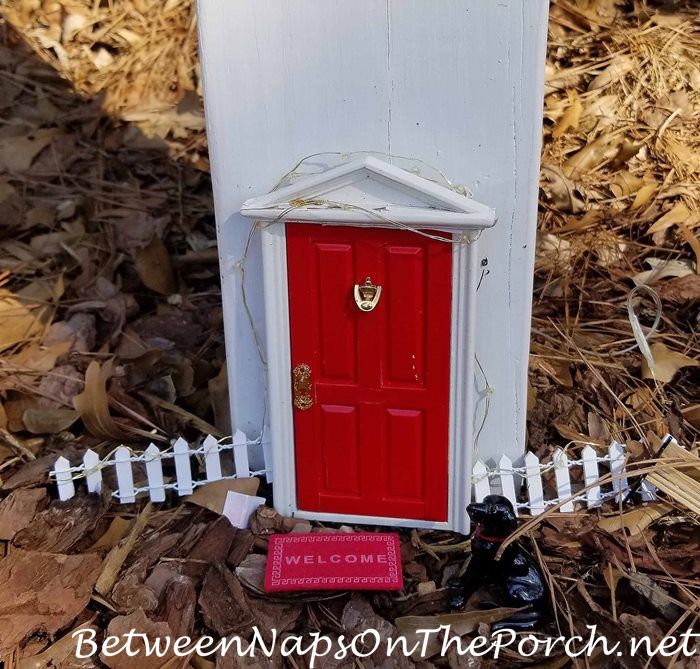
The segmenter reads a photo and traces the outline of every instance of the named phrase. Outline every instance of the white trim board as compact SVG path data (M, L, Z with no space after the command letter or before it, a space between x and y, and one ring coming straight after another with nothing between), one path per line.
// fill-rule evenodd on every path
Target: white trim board
M321 513L300 509L297 503L294 434L294 417L291 387L291 359L287 272L286 235L285 223L277 222L262 229L265 295L265 314L267 323L268 387L270 429L275 509L284 515L337 522L345 522L455 530L466 534L469 530L469 519L464 510L470 499L471 485L474 387L474 323L476 267L476 242L455 244L453 248L450 371L449 443L448 454L448 509L447 522L433 522L408 519Z
M457 230L478 230L493 226L496 221L495 210L453 190L371 156L364 156L320 173L301 177L295 183L267 194L246 201L241 208L242 215L257 220L285 220L391 227L393 222L446 231Z
M477 308L476 352L494 391L488 417L479 440L480 457L488 460L506 453L516 462L524 452L527 371L548 0L441 0L440 4L423 0L294 0L198 0L198 26L221 267L232 423L251 437L257 436L266 416L264 370L241 295L239 261L243 257L251 225L239 212L245 200L268 191L303 157L320 152L368 151L419 158L470 189L476 199L498 210L499 223L479 240L479 263L484 263ZM266 355L261 247L256 235L246 258L246 300ZM486 401L484 380L478 375L479 425Z

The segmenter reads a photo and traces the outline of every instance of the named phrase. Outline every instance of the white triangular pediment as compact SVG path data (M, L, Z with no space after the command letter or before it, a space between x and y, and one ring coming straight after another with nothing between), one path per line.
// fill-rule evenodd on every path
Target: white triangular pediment
M292 184L245 202L240 211L244 216L260 220L270 220L359 224L385 227L394 223L429 228L450 230L459 229L481 229L495 225L495 213L493 209L451 189L373 157L368 156L354 160L321 173L302 177Z

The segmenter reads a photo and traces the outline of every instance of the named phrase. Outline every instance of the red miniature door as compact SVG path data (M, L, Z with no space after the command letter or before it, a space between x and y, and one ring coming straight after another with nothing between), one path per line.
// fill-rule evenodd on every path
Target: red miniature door
M442 521L447 520L452 253L452 245L406 231L291 223L286 226L293 388L297 508L317 512Z

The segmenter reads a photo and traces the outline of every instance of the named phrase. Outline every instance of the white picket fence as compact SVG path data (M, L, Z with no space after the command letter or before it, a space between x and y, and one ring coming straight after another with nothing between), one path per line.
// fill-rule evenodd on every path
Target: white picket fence
M571 459L563 449L557 449L549 463L541 463L535 454L530 452L524 457L524 467L514 467L511 459L503 454L496 469L489 469L481 460L475 463L472 474L473 496L478 503L491 494L500 494L509 499L517 511L537 515L543 513L547 507L559 505L558 512L574 512L578 501L588 508L598 507L605 500L614 498L619 501L628 493L629 486L625 471L626 458L624 445L613 440L606 455L599 455L590 444L583 447L580 459ZM553 472L557 496L551 499L545 499L543 476L548 472ZM642 500L649 501L656 499L654 486L643 481L639 490ZM524 482L528 501L522 503L517 499ZM601 477L612 473L613 480L604 486L598 483ZM581 475L576 483L572 483L572 470L581 469Z
M265 475L268 481L272 481L271 453L269 440L264 436L270 433L264 429L262 438L251 440L239 429L232 437L230 443L220 443L214 436L208 435L200 446L192 446L183 438L176 439L169 450L162 451L152 443L143 453L137 453L125 446L120 446L102 460L92 449L85 453L81 464L74 466L64 457L58 457L50 474L56 482L59 498L66 501L76 494L76 482L84 481L88 492L99 493L102 488L104 469L113 468L118 488L112 494L122 503L134 503L138 494L148 494L153 502L165 502L166 490L175 490L179 496L191 495L197 487L214 481ZM249 452L259 448L265 468L251 472ZM174 460L175 478L174 482L165 482L163 463L169 460ZM192 472L192 458L197 458L204 466L204 478L194 478ZM135 485L134 466L145 467L146 480L143 485ZM232 458L235 473L223 475L228 468L222 466L222 459L227 456Z
M221 443L211 435L206 437L200 446L192 446L182 438L175 440L170 449L162 451L153 443L141 454L121 445L102 460L92 449L86 452L81 463L74 466L64 457L58 457L50 474L56 483L60 500L68 500L76 494L76 483L84 482L88 492L101 492L104 469L114 469L117 488L112 494L121 503L133 503L139 494L147 494L153 502L165 502L166 490L173 490L180 496L190 495L198 487L217 480L264 476L272 482L271 451L266 429L261 438L251 440L239 429L228 443ZM510 459L503 454L496 469L489 469L482 461L477 461L472 472L473 498L481 502L488 494L501 494L508 498L519 513L540 514L549 507L561 504L558 512L574 512L578 501L591 509L608 499L620 499L630 490L625 471L625 447L617 442L612 442L605 455L600 455L588 444L582 449L580 459L570 459L564 450L558 448L550 462L541 463L534 453L526 454L523 467L514 467ZM557 497L545 500L545 484L542 478L552 471ZM643 481L639 491L644 502L656 499L654 486ZM250 468L249 454L257 449L265 468L254 471ZM174 480L166 482L163 469L164 461L174 460ZM223 457L231 457L235 473L224 475L222 465ZM199 460L204 477L198 479L192 475L192 458ZM135 482L134 467L141 472L145 468L145 481ZM599 484L600 477L610 473L615 478L608 484ZM521 490L524 486L528 501L519 501ZM580 468L580 476L572 478L572 471Z

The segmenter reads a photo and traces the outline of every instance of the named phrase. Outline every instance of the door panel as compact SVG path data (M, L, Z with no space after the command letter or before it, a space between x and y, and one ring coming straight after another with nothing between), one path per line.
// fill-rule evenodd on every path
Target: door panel
M445 521L447 514L452 245L406 231L296 224L286 225L292 367L305 363L311 368L313 406L307 410L294 409L295 454L298 508L309 511ZM353 285L363 283L367 277L383 291L374 311L362 312L354 302Z

